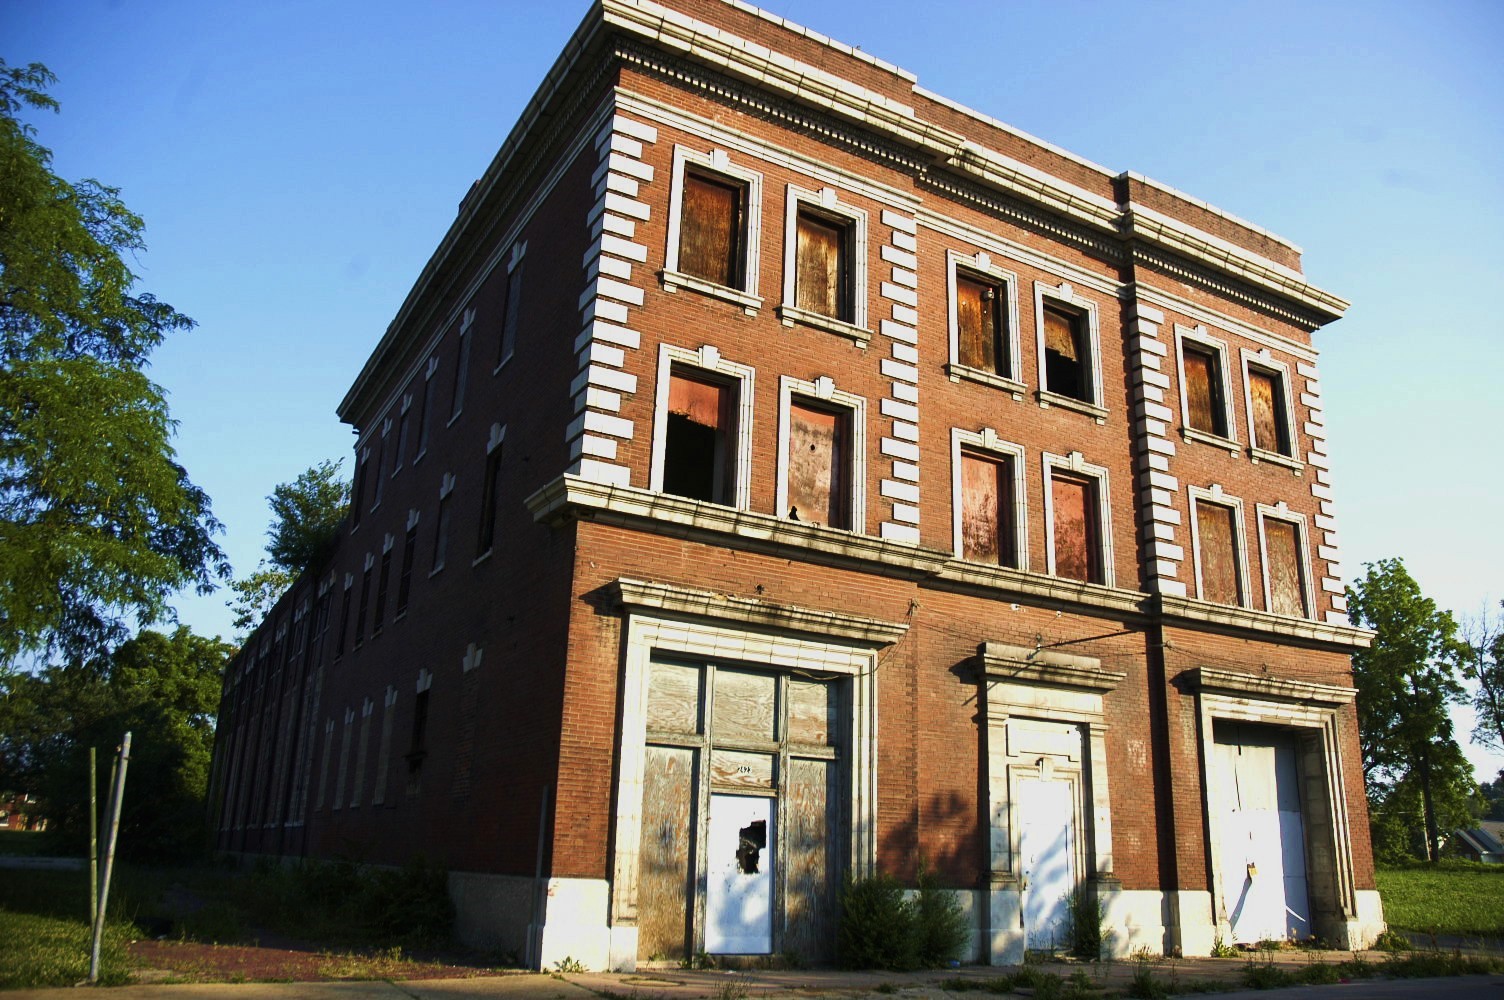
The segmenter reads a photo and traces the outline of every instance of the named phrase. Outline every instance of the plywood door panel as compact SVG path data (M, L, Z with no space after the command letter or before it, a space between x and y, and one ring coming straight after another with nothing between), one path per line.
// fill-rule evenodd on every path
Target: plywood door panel
M1074 798L1071 785L1068 781L1021 778L1016 783L1015 792L1019 825L1021 868L1026 881L1023 900L1026 947L1033 949L1055 949L1067 944L1069 925L1069 897L1076 887Z
M805 962L817 964L829 961L833 953L834 912L831 874L837 867L833 860L829 808L835 800L834 777L837 769L833 761L790 759L786 794L784 804L785 870L783 950Z
M1222 725L1216 733L1217 786L1221 795L1219 875L1234 943L1307 937L1311 932L1305 865L1304 835L1293 741L1277 731Z
M645 755L642 828L639 857L638 919L639 923L638 958L681 959L689 954L686 946L691 906L691 860L693 853L694 803L696 799L695 750L683 748L647 746Z

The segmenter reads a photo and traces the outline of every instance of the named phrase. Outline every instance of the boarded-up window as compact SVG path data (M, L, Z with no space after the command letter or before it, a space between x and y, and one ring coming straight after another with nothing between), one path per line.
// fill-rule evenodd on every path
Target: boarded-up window
M1003 288L999 284L958 272L956 276L956 308L958 360L961 365L1007 376L1011 369L1006 351L1002 314Z
M1044 310L1045 376L1045 389L1049 392L1087 402L1093 402L1090 349L1086 319L1082 314L1046 306Z
M849 226L813 214L800 212L797 222L795 305L800 309L845 321L851 318L849 282Z
M1013 517L1012 478L1009 460L963 452L961 459L961 555L965 560L1012 566L1016 565L1013 549L1015 527Z
M663 477L663 488L666 493L716 503L730 503L733 494L734 472L732 449L734 389L728 385L675 372L670 375L668 410L666 418Z
M1182 349L1183 373L1186 396L1186 419L1190 428L1226 438L1227 430L1219 357L1215 349L1190 346L1187 342Z
M1055 575L1097 584L1102 580L1102 566L1095 480L1054 472L1051 476L1051 486Z
M744 190L741 186L692 173L684 175L679 242L679 271L728 287L740 287L741 271Z
M1249 388L1252 406L1252 436L1255 448L1288 456L1291 452L1290 437L1286 416L1287 412L1282 379L1273 372L1250 368L1248 372Z
M1301 556L1299 528L1295 523L1271 518L1264 520L1266 568L1269 583L1270 605L1268 610L1272 613L1294 617L1307 617L1305 596L1305 576Z
M715 675L715 688L713 702L713 728L716 741L746 742L772 741L775 737L776 678L771 675L731 670L718 670Z
M1218 604L1237 605L1242 604L1236 543L1236 512L1234 508L1218 504L1197 502L1196 508L1201 578L1201 599Z
M789 419L788 515L791 519L843 528L850 528L850 477L849 413L825 410L795 402L791 403Z

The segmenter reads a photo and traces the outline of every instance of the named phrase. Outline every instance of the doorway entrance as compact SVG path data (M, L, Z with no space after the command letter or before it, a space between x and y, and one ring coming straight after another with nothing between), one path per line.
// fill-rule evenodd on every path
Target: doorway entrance
M1027 949L1052 951L1069 945L1070 920L1069 901L1077 886L1075 808L1072 786L1069 781L1020 778L1014 786L1019 818L1019 854L1023 891L1023 914Z

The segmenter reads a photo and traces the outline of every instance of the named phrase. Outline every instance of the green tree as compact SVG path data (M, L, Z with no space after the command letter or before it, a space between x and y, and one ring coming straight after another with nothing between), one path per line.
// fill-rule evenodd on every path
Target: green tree
M1472 801L1472 769L1454 738L1447 705L1464 700L1465 694L1456 676L1459 651L1456 621L1422 592L1398 558L1365 565L1365 575L1346 591L1353 621L1376 632L1372 646L1353 655L1354 681L1358 691L1358 710L1363 771L1371 799L1381 804L1415 795L1423 831L1424 857L1434 861L1440 843L1442 818L1455 819L1446 804L1456 799Z
M169 443L174 429L163 391L142 372L149 354L169 333L190 328L193 321L148 294L133 294L136 279L125 259L144 250L142 220L123 205L118 190L89 179L71 184L51 172L51 152L37 142L35 128L18 120L21 109L57 110L46 89L55 79L40 63L13 69L0 60L0 402L0 663L51 653L76 660L92 656L128 634L130 618L140 625L171 617L168 598L187 585L206 592L230 571L213 537L219 529L206 494L191 482Z
M127 730L134 734L119 846L124 856L152 860L189 855L205 845L204 804L223 669L233 647L179 627L169 635L145 630L104 657L13 675L0 681L0 786L22 788L37 796L60 850L80 850L87 836L87 752L95 746L104 762ZM99 780L101 801L109 769L102 766Z
M1463 675L1477 686L1473 694L1473 703L1476 713L1476 723L1472 733L1473 741L1494 751L1504 753L1504 621L1486 611L1477 618L1467 622L1464 639L1466 652L1463 661Z
M332 554L349 507L350 483L340 476L341 462L325 460L301 473L294 481L276 486L268 499L273 518L268 531L267 558L259 562L255 572L230 584L235 596L229 605L234 615L233 624L242 640L254 629L301 573L320 567Z

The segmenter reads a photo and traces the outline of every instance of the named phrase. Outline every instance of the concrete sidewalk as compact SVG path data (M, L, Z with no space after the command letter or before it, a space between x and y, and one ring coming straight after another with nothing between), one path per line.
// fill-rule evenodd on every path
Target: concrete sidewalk
M980 991L985 983L1015 969L972 966L954 970L909 973L851 972L836 970L766 970L744 971L661 969L627 973L584 973L560 975L521 973L482 978L408 981L183 985L148 984L108 989L109 1000L141 1000L164 997L174 1000L482 1000L592 1000L597 997L643 1000L762 1000L821 997L873 1000L986 1000L995 994ZM1211 994L1229 1000L1256 996L1270 1000L1397 1000L1443 996L1451 1000L1504 1000L1504 974L1420 980L1359 980L1344 984ZM1213 981L1240 986L1248 958L1151 960L1145 966L1161 984L1208 985ZM1041 963L1040 969L1066 978L1078 972L1090 982L1097 997L1127 988L1139 966L1131 961L1099 964ZM1275 953L1272 964L1289 970L1318 960L1332 964L1352 958L1348 952ZM6 992L2 1000L62 1000L75 990L48 989ZM1375 955L1369 960L1380 965L1384 957Z

